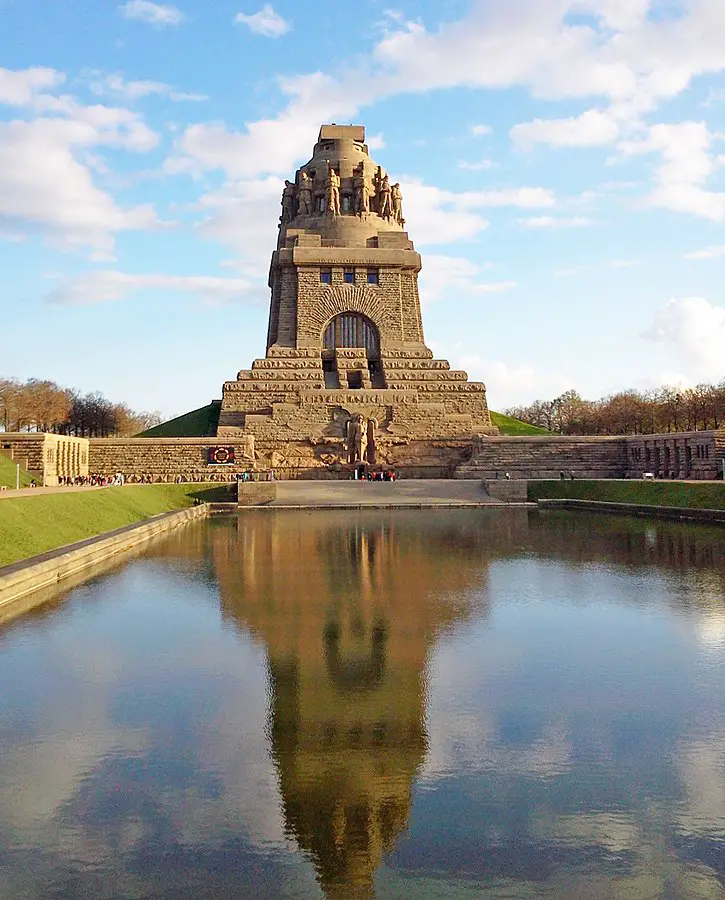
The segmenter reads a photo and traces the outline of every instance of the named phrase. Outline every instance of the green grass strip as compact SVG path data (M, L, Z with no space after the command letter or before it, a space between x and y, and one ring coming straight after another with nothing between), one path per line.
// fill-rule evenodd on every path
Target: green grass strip
M221 401L214 401L206 406L186 413L180 416L151 428L141 433L138 437L152 437L156 438L169 437L202 437L215 435L219 419L221 407Z
M14 490L16 486L16 462L5 456L0 455L0 485ZM20 487L28 487L33 476L21 467L20 472Z
M528 496L531 501L542 499L572 499L623 503L680 508L707 509L725 509L725 484L721 482L681 482L630 480L582 480L568 481L553 480L549 481L528 481Z
M546 430L546 429L534 426L503 414L491 411L490 414L493 425L499 428L501 435L511 436L522 435L548 435L552 433Z
M5 565L46 552L53 549L148 519L158 514L192 506L196 497L205 500L230 499L223 487L200 484L161 484L102 488L97 490L0 499L0 566Z

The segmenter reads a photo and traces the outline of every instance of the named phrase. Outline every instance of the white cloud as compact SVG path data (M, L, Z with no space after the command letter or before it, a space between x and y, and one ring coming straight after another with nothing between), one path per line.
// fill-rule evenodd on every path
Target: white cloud
M230 132L217 123L193 125L181 137L169 165L172 171L222 167L238 177L253 177L266 172L285 174L307 152L319 121L351 121L362 107L399 94L457 87L500 89L517 86L529 89L536 99L597 98L610 102L608 108L592 111L564 125L565 139L578 145L613 134L616 122L635 127L643 114L683 92L696 76L725 70L725 17L722 6L700 0L691 4L675 22L669 17L646 17L646 0L522 0L505 4L478 1L458 20L429 31L423 25L388 16L385 34L367 57L361 57L337 78L319 72L279 80L288 104L276 118L252 122L243 133ZM567 18L572 11L586 11L594 17L591 25Z
M282 179L272 176L262 179L230 181L217 190L205 194L199 199L198 208L204 216L197 226L197 233L205 238L219 241L234 251L238 257L235 263L236 268L256 281L261 292L267 297L266 278L268 272L270 247L275 245L277 234L276 224L280 209L280 199L284 184Z
M376 151L385 148L386 144L383 133L379 133L374 135L366 136L366 142L370 151Z
M670 300L658 313L652 326L644 335L648 339L673 345L685 362L689 364L696 378L719 382L725 375L725 308L714 305L701 296Z
M0 103L13 106L31 106L38 94L60 86L65 80L65 75L51 68L37 67L21 70L10 70L0 67Z
M60 246L89 246L97 252L110 253L114 246L113 233L131 229L144 229L158 226L157 215L149 204L122 210L110 196L95 185L88 167L78 160L77 151L100 144L143 150L144 133L135 133L132 120L123 121L119 115L115 123L109 120L108 127L78 120L38 119L32 122L15 121L0 124L0 222L16 230L38 231Z
M456 193L425 184L417 180L401 178L406 227L414 237L417 245L452 243L472 240L490 224L477 210L508 206L524 208L548 207L556 203L552 191L538 188L522 188Z
M643 25L654 0L575 0L573 6L583 11L588 12L601 19L604 24L615 31L629 31Z
M502 409L519 404L530 403L535 396L556 396L571 387L573 379L564 374L555 372L543 373L526 363L513 365L500 360L492 360L476 353L464 352L457 356L453 355L456 368L464 369L472 380L482 380L486 385L489 402L494 409Z
M478 265L464 258L432 254L427 254L424 259L420 280L421 301L425 307L443 300L455 302L462 297L473 297L477 295L508 292L516 288L516 283L512 281L488 282L480 280L483 272L492 267L488 265Z
M167 84L151 80L144 80L128 81L119 73L105 73L93 70L87 73L89 80L89 88L97 96L111 96L128 102L132 102L150 96L159 96L166 97L175 102L201 102L207 100L208 96L198 93L190 93L178 91Z
M123 300L141 290L155 290L188 293L207 303L218 303L245 298L251 288L250 282L244 279L209 276L180 276L161 274L132 275L112 270L94 270L82 274L60 285L48 294L46 302L63 305L80 305L106 303Z
M555 276L566 278L575 276L590 271L592 267L588 265L583 265L574 267L555 270Z
M515 207L528 209L553 207L556 203L556 196L551 189L523 187L519 188L464 192L457 195L459 205L465 208L472 208Z
M648 128L646 136L640 140L623 142L618 146L625 157L656 152L660 153L662 160L655 173L656 186L647 199L648 204L717 221L725 220L725 192L708 191L705 185L709 179L723 163L722 159L714 154L712 147L714 138L705 122L687 121L675 124L658 124Z
M277 118L259 120L248 125L245 133L230 131L222 122L200 123L188 127L175 143L174 153L166 164L166 171L198 173L219 168L233 178L253 178L261 174L270 173L287 176L296 164L308 158L321 122L351 120L359 106L364 84L351 85L349 90L334 79L321 73L291 79L280 79L282 90L290 99L286 108Z
M488 159L484 159L476 162L470 162L466 160L459 160L457 164L460 169L471 171L485 171L493 168L497 165L492 160Z
M413 180L401 179L403 194L403 208L406 219L406 229L412 234L417 245L453 243L460 241L470 241L488 227L489 223L484 217L461 204L459 195Z
M492 134L493 130L491 126L483 124L477 124L472 126L470 130L472 135L477 137L486 136Z
M548 229L577 228L588 227L593 224L591 219L584 217L570 217L570 218L546 216L530 217L517 220L518 224L528 229L536 229L541 230Z
M96 151L101 146L141 153L154 149L159 138L136 112L98 104L85 107L72 97L44 92L63 83L63 76L50 70L26 70L17 74L3 71L2 82L13 102L27 104L38 117L0 122L0 229L16 234L38 233L62 248L88 246L97 257L111 258L114 245L114 232L157 227L159 223L155 212L149 204L125 209L94 183L93 172L108 173L105 164Z
M510 132L511 141L521 150L530 150L537 144L544 144L554 147L593 147L613 143L619 135L619 126L611 115L600 110L591 109L576 117L546 120L538 118L531 122L515 125Z
M274 38L280 37L290 31L292 25L276 12L270 4L265 4L259 11L253 14L238 13L234 18L235 23L246 25L253 33Z
M637 266L641 264L641 260L635 259L631 259L629 260L614 260L609 263L610 267L616 269L623 269L632 268Z
M158 27L178 26L186 19L185 15L176 7L172 5L163 5L145 0L130 0L119 7L125 18L143 21Z
M711 245L700 250L690 252L684 255L684 258L690 260L709 260L719 258L725 256L725 245Z
M19 232L9 231L11 230L0 229L0 240L4 240L11 243L20 243L26 240L26 236Z

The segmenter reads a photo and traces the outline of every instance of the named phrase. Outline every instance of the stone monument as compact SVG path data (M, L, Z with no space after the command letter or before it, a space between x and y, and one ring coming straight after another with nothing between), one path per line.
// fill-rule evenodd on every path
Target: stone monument
M363 126L324 125L310 159L284 187L277 248L272 255L269 279L271 298L266 355L224 386L217 438L234 440L253 435L256 457L261 462L315 475L315 471L364 464L395 467L412 475L447 476L470 456L474 441L498 431L492 427L483 384L469 382L464 371L451 371L448 361L436 360L425 344L417 281L422 261L404 229L402 187L369 157Z

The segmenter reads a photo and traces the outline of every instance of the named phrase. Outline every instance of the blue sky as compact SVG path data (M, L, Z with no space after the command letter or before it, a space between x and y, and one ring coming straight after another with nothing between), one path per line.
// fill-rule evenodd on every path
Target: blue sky
M725 3L720 0L453 0L447 2L327 4L286 0L264 3L186 0L178 5L98 0L0 0L0 375L44 378L171 416L220 397L221 384L264 353L268 307L267 270L275 239L282 183L310 156L320 123L364 123L375 158L402 184L408 232L425 261L421 280L426 338L433 351L487 383L492 409L552 396L572 387L591 399L621 388L723 380L725 364Z

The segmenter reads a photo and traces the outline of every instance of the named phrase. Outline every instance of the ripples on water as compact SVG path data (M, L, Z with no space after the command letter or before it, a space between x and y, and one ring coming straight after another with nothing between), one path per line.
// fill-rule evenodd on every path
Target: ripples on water
M156 544L143 555L0 628L0 898L268 897L393 898L725 898L725 535L722 530L594 516L514 511L263 513L193 525Z

